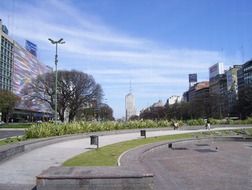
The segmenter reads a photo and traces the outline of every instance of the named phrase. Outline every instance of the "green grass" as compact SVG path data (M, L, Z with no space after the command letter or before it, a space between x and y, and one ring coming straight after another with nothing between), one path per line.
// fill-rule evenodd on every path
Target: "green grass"
M228 130L226 131L217 131L203 132L184 134L171 135L165 136L155 137L143 139L139 139L123 142L110 145L83 153L68 160L62 165L67 166L113 166L117 165L117 160L120 155L124 152L130 149L143 145L151 143L159 142L164 141L170 141L182 139L188 139L198 137L202 137L225 136L231 136L241 134L243 134L242 130ZM251 130L250 129L252 135L252 128Z
M0 146L8 144L16 143L21 141L24 139L21 137L14 137L10 138L7 138L3 140L0 140Z
M8 123L10 124L5 124L0 126L0 128L29 128L33 125L35 124L29 123Z
M116 165L117 163L117 158L124 152L129 149L142 145L157 142L169 140L181 139L186 138L191 138L194 136L191 134L178 134L180 135L165 136L142 139L139 139L123 142L110 145L81 154L71 159L66 161L63 165L66 166L107 166Z

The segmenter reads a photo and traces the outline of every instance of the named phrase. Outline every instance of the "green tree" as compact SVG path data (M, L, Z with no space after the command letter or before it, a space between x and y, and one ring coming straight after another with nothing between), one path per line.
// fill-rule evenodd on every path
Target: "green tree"
M247 117L251 116L252 112L252 86L246 85L239 93L239 110L243 119L245 119Z
M113 110L109 105L105 104L101 104L101 105L98 110L98 114L100 115L98 115L102 121L110 120L114 120L113 114Z
M92 76L85 73L72 70L74 71L58 71L58 78L57 101L57 110L59 117L62 122L64 121L64 114L67 110L69 114L69 121L73 121L79 111L80 113L84 108L89 106L93 99L96 99L98 103L102 100L103 92L101 86L97 84ZM51 109L54 110L55 106L55 73L45 73L47 74L40 75L25 87L22 91L24 95L28 97L27 99L31 100L35 99L40 100L50 105Z
M20 101L20 98L16 95L9 91L3 90L1 90L0 93L0 112L2 112L2 117L5 122L8 123L10 118L12 114L16 104Z

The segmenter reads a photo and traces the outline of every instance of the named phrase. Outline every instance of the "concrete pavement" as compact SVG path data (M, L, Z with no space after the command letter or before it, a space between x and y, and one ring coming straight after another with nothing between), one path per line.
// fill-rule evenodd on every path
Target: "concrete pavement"
M90 138L85 138L83 139L74 140L63 142L57 143L42 147L23 154L15 157L9 160L0 163L0 169L1 173L0 182L0 190L17 189L21 190L26 189L32 189L35 185L35 177L39 174L44 170L51 166L57 166L61 165L64 161L74 156L86 151L90 150ZM136 133L120 134L101 136L99 139L100 143L100 147L115 143L129 140L134 139L141 138L139 132ZM166 135L186 133L206 131L204 128L199 130L180 130L172 131L174 130L150 131L147 132L147 137L150 137ZM235 129L235 127L226 127L222 128L211 129L213 130L218 130Z

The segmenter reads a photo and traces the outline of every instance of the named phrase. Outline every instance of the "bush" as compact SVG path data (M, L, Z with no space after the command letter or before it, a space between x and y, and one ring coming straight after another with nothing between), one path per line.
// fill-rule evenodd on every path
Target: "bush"
M55 125L54 123L43 123L38 125L34 125L25 131L25 138L27 139L34 138L38 138L63 135L72 134L86 133L91 132L104 131L119 130L130 129L153 128L157 128L172 127L172 122L167 120L154 121L152 120L143 120L139 121L117 122L113 121L103 122L86 122L84 121L80 122L76 122L65 124L59 124ZM210 119L211 124L215 125L216 124L225 124L229 123L236 124L252 124L252 118L248 118L247 120L235 120L237 121L222 120ZM179 126L183 126L185 122L185 124L190 126L197 125L205 125L205 119L192 119L194 120L180 121L182 120L177 121Z
M206 123L204 119L193 119L185 121L186 124L190 126L205 125L205 123Z

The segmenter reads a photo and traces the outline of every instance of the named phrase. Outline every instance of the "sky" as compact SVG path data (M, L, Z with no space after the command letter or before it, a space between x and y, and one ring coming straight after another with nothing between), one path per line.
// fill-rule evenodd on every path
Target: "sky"
M135 97L137 111L147 107L161 99L164 103L172 95L182 95L188 88L188 73L198 73L198 81L209 80L208 68L218 62L223 62L226 69L235 64L241 64L250 59L252 50L252 27L251 23L252 9L252 1L248 0L42 0L0 0L0 17L9 30L9 35L23 46L26 39L38 45L38 57L41 62L54 68L55 46L49 43L48 38L56 40L63 38L66 43L59 46L58 69L65 70L78 70L92 75L102 87L104 92L104 102L113 108L115 118L125 117L125 96L131 91Z

